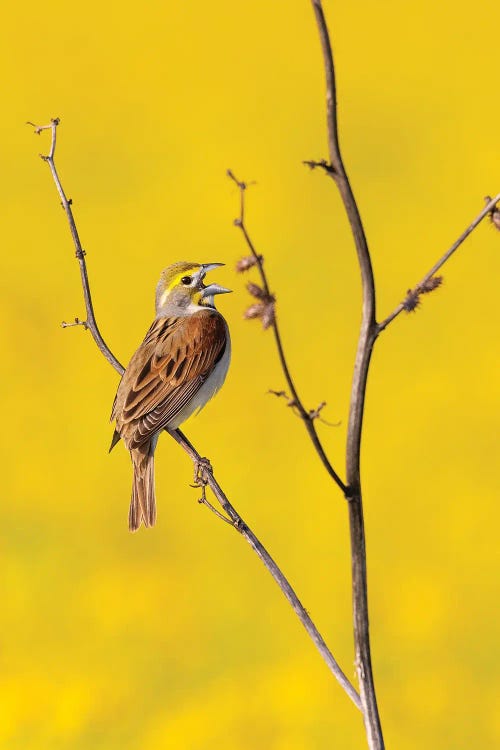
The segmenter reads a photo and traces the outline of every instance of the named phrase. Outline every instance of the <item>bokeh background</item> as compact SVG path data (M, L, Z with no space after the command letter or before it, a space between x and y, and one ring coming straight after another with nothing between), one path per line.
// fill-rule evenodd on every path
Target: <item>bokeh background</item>
M342 473L348 397L360 312L359 274L345 217L332 182L302 166L301 159L326 157L322 60L312 10L307 0L193 3L41 3L30 0L4 8L0 37L2 84L1 292L3 385L0 655L0 747L4 750L213 750L302 750L365 747L361 717L335 683L276 586L245 542L195 501L189 461L175 443L163 438L157 454L158 525L133 536L126 531L132 467L122 445L108 456L111 428L107 422L118 378L82 329L61 330L59 321L84 315L78 270L67 226L48 169L36 156L48 149L49 135L36 137L24 123L61 116L57 159L87 254L96 310L103 335L124 363L152 321L154 288L161 268L178 259L226 262L216 279L236 292L218 302L232 327L233 361L224 391L185 430L203 454L210 455L218 477L235 505L277 559L348 674L353 676L347 515L343 499L328 480L297 418L265 391L284 386L270 335L241 317L248 301L243 278L232 269L245 250L234 223L239 195L224 170L257 183L248 193L248 225L270 275L291 367L306 404L328 403L324 418L341 426L318 428L337 469ZM400 749L492 747L500 742L498 627L498 486L497 481L499 236L485 221L445 269L445 284L413 315L399 318L378 343L369 382L363 455L374 668L387 746ZM325 2L336 54L343 151L371 243L380 317L387 314L481 209L484 195L500 191L499 147L500 107L496 83L500 5L479 9L469 2L339 2Z

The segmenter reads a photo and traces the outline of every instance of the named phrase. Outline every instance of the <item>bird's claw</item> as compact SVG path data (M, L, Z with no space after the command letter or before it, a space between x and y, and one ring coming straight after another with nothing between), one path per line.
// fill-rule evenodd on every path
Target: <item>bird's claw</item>
M201 458L197 460L194 466L194 479L193 479L195 487L205 487L208 481L207 475L214 473L210 462L208 458Z

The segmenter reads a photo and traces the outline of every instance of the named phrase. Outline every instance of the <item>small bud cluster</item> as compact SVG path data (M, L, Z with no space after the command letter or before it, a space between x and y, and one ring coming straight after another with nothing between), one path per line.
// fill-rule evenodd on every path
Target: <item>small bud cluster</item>
M319 404L317 408L309 410L308 414L310 420L318 419L320 416L321 411L325 408L326 404L326 401L324 401Z
M423 282L413 289L408 290L407 295L403 303L404 309L408 312L415 311L421 303L420 298L422 294L430 293L443 284L443 276L433 276Z
M237 263L235 269L237 273L242 273L247 271L254 266L258 264L261 265L263 264L263 256L259 255L255 256L252 255L241 258Z
M291 397L283 390L278 391L278 390L269 389L268 393L274 395L279 398L284 398L287 406L293 409L298 406L297 401Z
M261 319L264 330L268 328L275 322L275 297L258 285L250 281L247 285L247 290L258 302L254 303L248 307L244 314L244 319L252 319L256 318Z
M496 203L491 209L488 214L491 223L496 229L500 231L500 205ZM487 195L484 199L486 204L489 204L492 200L491 196Z
M498 230L500 231L500 209L498 203L494 208L489 214L490 221L493 226Z
M244 194L249 184L238 180L229 168L226 175L239 187L241 200L240 207L240 216L234 220L234 225L241 229L251 254L240 259L237 263L235 269L237 273L243 273L256 266L259 272L264 288L252 282L247 283L247 290L256 301L249 306L244 313L244 319L260 319L265 330L275 324L275 310L276 298L269 291L265 273L263 269L264 258L255 251L244 223Z

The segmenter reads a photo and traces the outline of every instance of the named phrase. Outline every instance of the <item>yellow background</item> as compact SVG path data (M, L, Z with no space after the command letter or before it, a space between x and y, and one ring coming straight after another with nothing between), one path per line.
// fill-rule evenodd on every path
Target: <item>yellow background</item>
M351 239L336 190L328 179L301 166L301 159L326 157L323 70L314 18L308 0L240 2L75 3L27 1L4 8L0 44L2 80L1 159L2 454L0 736L1 750L213 750L299 750L364 747L362 719L332 678L272 580L243 540L196 503L189 460L173 442L162 438L157 455L158 526L131 536L126 527L131 480L130 461L122 445L108 457L110 409L118 379L82 329L61 330L58 323L84 314L78 271L67 226L47 168L36 155L48 149L48 134L37 138L23 122L61 116L57 160L86 248L98 321L113 351L125 363L152 320L154 287L162 267L180 259L227 263L213 278L237 292L218 301L232 328L233 361L225 389L185 430L203 454L210 455L223 488L283 568L348 674L353 675L347 518L343 499L325 475L298 420L265 391L284 386L270 335L241 317L249 299L233 264L245 251L234 221L239 197L224 170L258 183L248 194L248 225L270 274L291 367L307 406L327 400L326 418L340 427L318 426L333 461L342 474L349 387L360 311L359 278ZM374 668L387 746L400 749L492 747L499 742L497 541L498 285L499 236L485 222L445 269L445 286L424 300L421 312L398 319L378 342L369 383L363 457ZM380 317L388 313L483 206L483 195L499 191L498 3L424 2L326 2L337 61L342 147L373 252Z

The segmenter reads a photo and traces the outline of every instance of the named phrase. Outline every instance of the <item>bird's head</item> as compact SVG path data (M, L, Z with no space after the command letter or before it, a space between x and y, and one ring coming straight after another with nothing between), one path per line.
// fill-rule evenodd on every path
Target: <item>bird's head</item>
M206 274L210 271L225 264L220 263L202 264L181 261L173 264L166 268L162 273L156 289L156 315L170 314L172 312L179 314L186 314L192 312L195 307L209 307L214 308L214 298L215 294L227 293L232 291L216 284L205 285L204 280Z

